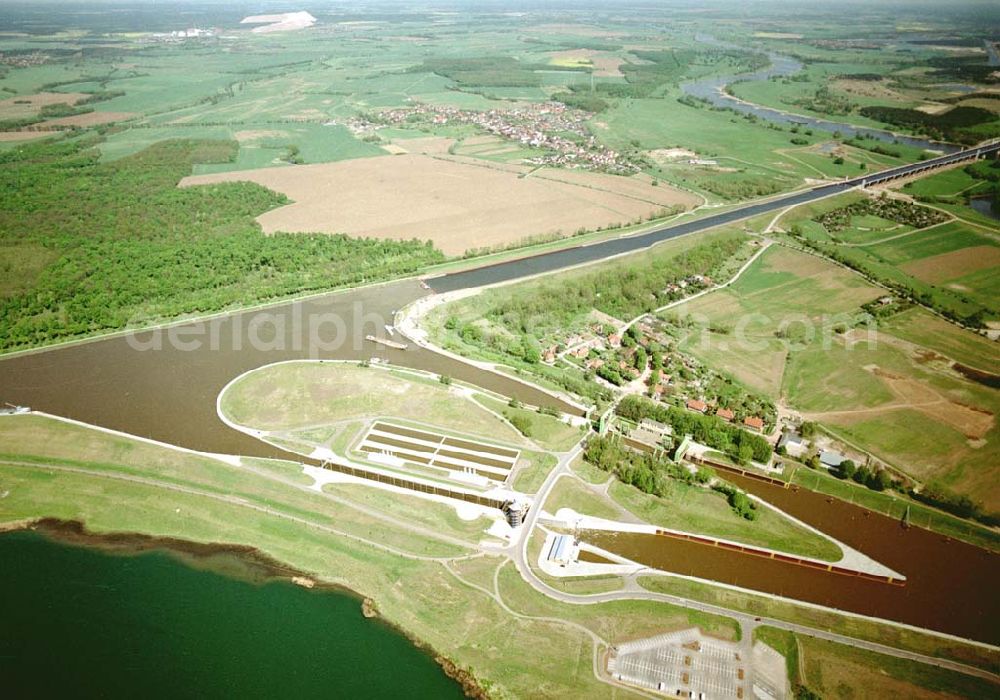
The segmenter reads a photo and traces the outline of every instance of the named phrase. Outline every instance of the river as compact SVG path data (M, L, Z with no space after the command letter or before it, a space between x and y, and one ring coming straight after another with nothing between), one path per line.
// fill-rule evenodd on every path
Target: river
M803 69L803 64L794 58L775 53L767 53L771 63L769 67L753 72L717 76L681 83L681 89L685 94L707 100L714 106L732 109L743 114L752 114L767 121L785 125L797 125L830 132L840 132L844 137L867 136L886 143L897 142L925 150L947 153L957 152L960 148L953 145L911 136L901 135L885 130L857 126L844 122L840 122L791 113L741 100L724 92L726 86L738 81L757 81L793 75ZM697 41L730 49L745 50L745 48L717 40L707 35L696 35Z
M0 627L0 684L6 697L71 697L222 698L241 697L462 698L465 694L431 657L390 626L363 617L359 600L345 592L304 588L280 579L232 552L184 558L161 549L125 555L66 544L31 531L0 534Z

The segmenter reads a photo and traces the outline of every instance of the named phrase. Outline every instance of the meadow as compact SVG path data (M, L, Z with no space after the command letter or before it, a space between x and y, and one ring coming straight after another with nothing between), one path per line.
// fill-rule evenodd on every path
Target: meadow
M977 368L998 354L988 341L931 316L917 308L878 324L875 344L870 344L866 326L854 327L863 304L884 294L856 275L819 258L782 247L769 249L732 287L710 293L676 310L679 316L689 315L698 321L680 347L753 387L787 403L805 418L826 425L832 433L868 451L890 465L925 482L933 482L955 492L969 496L995 511L1000 503L987 486L997 475L992 465L1000 464L1000 440L995 417L1000 408L994 391L962 376L951 363L975 358ZM736 329L734 334L711 332L710 327Z
M884 285L897 297L915 301L967 326L979 328L1000 317L995 270L1000 263L1000 243L995 236L1000 227L962 204L934 205L934 209L879 199L866 203L878 208L885 201L900 207L891 218L851 215L845 228L826 226L822 222L838 221L864 202L854 194L835 197L818 204L794 210L781 218L781 226L818 252L863 273L867 277ZM960 186L966 181L948 170L947 179L931 185L930 189L940 191Z

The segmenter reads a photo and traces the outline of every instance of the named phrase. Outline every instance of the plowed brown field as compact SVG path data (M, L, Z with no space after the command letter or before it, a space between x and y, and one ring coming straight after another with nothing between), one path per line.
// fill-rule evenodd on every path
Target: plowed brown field
M457 255L469 249L510 245L530 236L560 232L566 236L579 229L631 222L671 205L691 207L699 203L697 196L662 185L653 186L645 176L622 177L577 171L544 171L526 178L528 168L508 165L502 169L455 159L413 154L367 158L324 164L279 167L185 177L180 186L236 181L251 181L287 195L295 203L270 211L257 218L265 232L327 232L380 238L432 240L446 254Z

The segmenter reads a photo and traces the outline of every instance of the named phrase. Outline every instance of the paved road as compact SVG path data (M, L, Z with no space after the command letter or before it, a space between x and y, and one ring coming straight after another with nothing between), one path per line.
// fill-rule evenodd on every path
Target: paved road
M520 541L507 549L523 579L542 594L568 604L594 604L619 600L647 600L666 603L711 614L736 619L741 626L743 638L751 638L756 626L764 625L873 652L914 661L978 677L995 683L1000 682L1000 676L985 670L946 659L933 657L773 618L764 617L760 618L730 609L667 594L652 592L640 587L634 575L629 579L625 590L587 595L569 594L549 586L536 575L529 562L527 549L531 533L538 520L542 505L560 476L571 474L569 465L583 448L579 447L561 456L557 465L548 476L535 496L534 504L522 526L523 530Z
M648 248L658 243L678 237L707 230L792 206L810 202L844 192L857 187L867 186L1000 152L1000 141L950 154L917 163L901 166L742 207L696 220L668 226L642 234L617 238L483 267L444 275L427 281L435 292L441 293L495 284L562 269Z

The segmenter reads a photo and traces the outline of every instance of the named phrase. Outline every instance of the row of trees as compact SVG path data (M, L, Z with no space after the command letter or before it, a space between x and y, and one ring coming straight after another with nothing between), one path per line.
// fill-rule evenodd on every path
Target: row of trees
M643 260L631 260L627 263L602 266L599 270L523 287L511 292L505 290L492 295L482 315L517 338L528 333L541 338L549 334L561 332L592 310L597 309L617 318L631 318L682 297L682 291L667 291L666 287L696 273L711 275L738 251L743 243L740 236L732 235L701 244L677 255L652 253Z
M624 483L634 486L645 493L661 497L670 493L668 480L672 479L689 484L706 484L712 479L712 472L703 468L693 472L664 458L649 454L639 453L626 447L615 437L593 435L588 439L584 452L584 459L603 471L611 473Z
M624 398L616 407L616 413L622 417L635 422L648 418L670 425L675 436L691 435L694 440L726 454L742 463L747 463L752 459L766 464L771 458L773 453L771 445L763 436L751 433L714 416L704 415L676 407L653 402L638 396L631 395Z
M943 113L931 114L916 109L885 106L867 106L861 108L860 115L889 124L912 129L935 139L950 141L961 144L972 145L986 138L1000 134L1000 119L991 111L977 107L957 106Z
M713 480L713 472L704 468L693 471L659 456L636 452L625 447L616 438L608 436L604 437L595 435L588 439L584 454L586 460L603 471L611 473L619 480L648 494L663 497L672 493L668 482L672 480L691 485L705 485ZM727 482L715 480L711 487L713 491L722 494L737 515L751 521L758 517L757 505L743 492Z
M872 469L863 465L859 467L851 459L845 459L838 467L831 469L831 473L839 479L850 479L875 491L883 491L893 486L893 481L888 471L881 469Z

